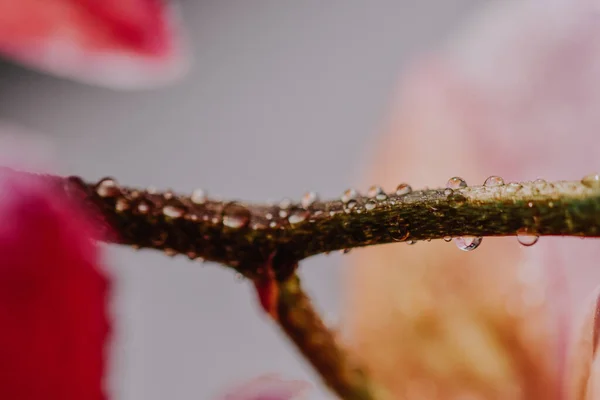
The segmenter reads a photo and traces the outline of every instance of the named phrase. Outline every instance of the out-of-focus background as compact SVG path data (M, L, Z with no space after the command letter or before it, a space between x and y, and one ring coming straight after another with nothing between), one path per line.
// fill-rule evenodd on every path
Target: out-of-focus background
M114 174L122 183L138 186L152 185L187 192L200 185L215 195L260 201L300 196L309 189L331 197L356 182L366 154L385 117L400 72L414 56L435 45L456 28L482 0L325 1L230 1L180 0L181 10L195 59L191 73L182 82L158 90L123 93L60 80L4 62L0 65L0 119L43 133L54 142L63 173L95 179ZM209 399L229 386L269 371L289 377L318 381L296 351L258 309L251 288L217 265L193 263L183 258L170 259L159 253L110 247L108 262L117 280L114 309L117 325L109 388L117 400ZM340 304L340 254L305 261L301 274L331 323L336 323ZM332 399L320 386L309 398Z

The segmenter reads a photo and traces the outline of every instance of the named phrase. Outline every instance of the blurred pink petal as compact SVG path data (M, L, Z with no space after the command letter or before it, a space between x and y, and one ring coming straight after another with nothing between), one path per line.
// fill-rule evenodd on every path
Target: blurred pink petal
M234 388L224 395L218 398L218 400L300 400L312 386L306 382L297 380L285 380L276 375L265 375L247 382Z
M170 81L185 70L182 48L173 11L161 0L17 0L0 0L0 52L34 68L59 75L91 83L117 87L151 86Z
M348 318L353 344L377 377L393 388L396 395L411 398L444 399L450 393L488 399L561 399L566 378L566 343L578 344L583 334L570 335L573 310L583 307L583 300L600 281L598 241L563 238L543 238L532 248L521 249L516 240L485 238L481 246L472 253L460 253L453 244L438 242L411 246L393 245L356 252L348 282ZM365 184L380 183L390 190L404 180L416 187L442 187L450 176L461 176L470 184L481 184L488 175L501 175L507 181L537 179L578 179L599 167L600 153L597 136L600 126L600 19L598 2L580 0L510 1L495 2L474 19L468 29L444 47L420 60L404 75L388 132L373 153L375 168L368 171ZM573 301L566 303L565 284ZM577 358L584 365L586 357Z

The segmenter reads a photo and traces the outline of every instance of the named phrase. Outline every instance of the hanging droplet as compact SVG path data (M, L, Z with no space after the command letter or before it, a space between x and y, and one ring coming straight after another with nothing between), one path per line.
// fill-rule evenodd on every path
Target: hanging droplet
M460 250L467 251L471 251L475 249L480 245L482 241L482 237L474 237L467 236L463 237L459 237L454 239L456 245Z
M412 192L412 187L409 185L405 183L402 183L398 185L396 189L396 195L399 196L403 196L408 194Z
M137 206L137 211L141 214L147 214L150 210L150 205L145 201L140 201Z
M520 244L527 247L532 246L538 242L539 238L539 236L534 234L529 233L527 229L525 228L517 231L517 239Z
M581 183L585 186L589 187L590 188L596 189L600 188L600 174L598 173L594 173L588 175L583 178L582 177Z
M377 207L377 203L373 200L369 200L365 205L365 209L368 211L370 211L376 208Z
M405 243L408 245L413 245L417 243L417 241L415 240L407 240Z
M509 193L515 193L519 191L522 187L522 185L518 183L514 182L510 182L506 187L506 192Z
M280 209L285 210L289 209L292 204L292 200L288 198L284 198L284 199L280 201L279 206Z
M446 242L448 242L452 241L452 237L450 236L446 236L442 239Z
M484 183L484 186L491 187L502 186L505 184L504 179L498 176L491 176L487 178Z
M107 198L118 196L120 192L118 185L115 179L110 177L106 177L101 180L96 186L96 192L100 197Z
M301 200L301 206L306 209L310 208L317 200L318 202L318 194L315 192L310 191L312 192L309 192L305 193Z
M174 257L179 254L178 253L175 249L170 248L166 248L165 250L164 248L164 252L167 256L172 257Z
M303 222L309 217L310 213L309 211L305 210L295 210L288 218L288 222L292 225L298 224Z
M446 187L452 189L458 189L462 188L467 187L467 185L466 181L459 177L451 177L447 182Z
M358 196L358 192L354 189L348 189L342 194L341 199L341 201L345 204L349 203L351 201L355 200Z
M180 218L184 215L185 211L186 210L181 207L173 205L167 205L163 207L162 211L163 215L169 218L175 219Z
M249 224L251 215L249 210L245 207L239 204L235 203L229 203L224 207L223 212L223 218L222 222L224 226L233 229L239 229L245 227Z
M207 199L207 194L205 190L201 189L195 189L192 193L190 198L192 202L199 205L205 203Z

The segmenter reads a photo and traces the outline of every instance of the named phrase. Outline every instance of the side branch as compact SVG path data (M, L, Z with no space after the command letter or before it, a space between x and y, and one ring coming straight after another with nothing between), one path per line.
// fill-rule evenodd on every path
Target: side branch
M141 248L150 248L218 262L235 268L248 277L253 277L271 254L278 254L273 261L275 270L281 265L289 265L312 255L338 250L387 243L464 236L513 236L523 231L529 234L600 237L600 184L596 181L546 183L541 181L493 186L477 186L454 189L438 189L389 193L377 190L364 197L348 190L339 200L319 201L315 198L296 203L287 200L275 205L250 204L234 201L226 202L209 199L200 191L188 196L118 186L113 179L105 179L96 184L85 183L77 178L69 178L67 187L76 186L83 190L85 198L99 210L119 237L113 241Z

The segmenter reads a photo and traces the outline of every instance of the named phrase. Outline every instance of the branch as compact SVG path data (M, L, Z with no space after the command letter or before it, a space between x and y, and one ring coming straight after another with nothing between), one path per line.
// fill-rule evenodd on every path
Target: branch
M283 281L277 281L271 276L254 281L263 307L272 318L280 327L317 371L327 386L342 399L353 400L372 400L385 398L381 388L376 388L365 373L344 349L325 325L319 315L314 309L309 298L302 289L298 276L294 274Z
M397 193L386 193L374 187L366 197L349 190L339 199L319 201L311 193L298 203L285 200L276 205L252 204L234 201L224 202L208 198L199 190L189 196L119 186L113 179L105 179L96 184L86 183L78 178L69 178L67 187L82 189L85 200L94 204L118 236L110 241L137 247L161 250L170 255L183 254L191 258L201 258L233 267L246 276L253 278L274 252L273 268L281 275L289 274L285 267L310 256L337 250L395 242L413 241L465 236L515 236L518 232L539 235L600 237L600 182L589 178L576 182L547 183L542 181L501 185L413 191L401 184Z

